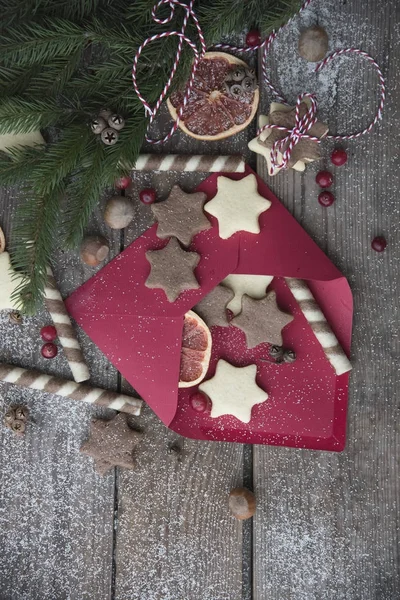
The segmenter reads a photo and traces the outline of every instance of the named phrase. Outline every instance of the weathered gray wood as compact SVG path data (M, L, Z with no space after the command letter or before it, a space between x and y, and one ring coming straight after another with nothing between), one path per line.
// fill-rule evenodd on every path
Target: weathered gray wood
M58 398L31 390L23 390L0 383L0 393L4 404L24 403L29 407L34 424L29 425L25 438L19 439L1 425L0 430L0 596L2 600L70 599L74 600L111 598L115 476L113 472L102 479L94 472L92 459L79 453L80 444L87 438L91 415L104 413L85 404ZM49 362L41 357L40 327L52 321L44 310L32 318L24 318L21 326L11 324L6 310L0 313L0 360L61 375L67 378L72 377L61 348L57 358ZM91 270L81 265L77 252L57 254L54 261L54 273L64 297L91 275ZM92 381L106 387L117 388L117 372L81 331L79 337L92 374ZM9 217L17 200L15 194L4 192L0 198L0 219L8 239L9 233ZM99 210L92 220L92 231L103 231ZM119 250L119 237L114 234L111 238L111 253L116 254Z
M242 526L230 516L227 506L228 495L231 488L242 484L242 445L212 443L183 439L167 429L147 407L137 422L145 428L145 437L138 451L138 468L134 473L120 472L118 483L118 525L116 551L116 600L238 600L242 598ZM150 173L136 173L133 194L134 198L143 187L155 187L161 199L166 198L174 182L179 184L189 192L208 175L202 174ZM251 131L217 145L212 145L178 136L169 144L176 152L197 153L235 153L246 149L245 138L251 135ZM125 239L126 245L153 222L150 208L139 204L136 226L130 228ZM176 440L183 450L181 457L168 449Z
M349 161L345 167L334 169L336 203L327 210L317 204L318 190L314 180L318 165L309 166L304 176L289 171L270 179L259 160L259 168L272 189L349 279L355 303L352 355L355 367L351 377L347 448L342 455L266 447L255 447L254 475L259 507L254 523L254 597L258 600L328 600L390 600L400 597L400 583L398 538L399 518L399 460L398 395L399 391L398 358L399 354L397 317L399 309L398 273L399 269L398 195L400 181L397 167L399 139L396 115L400 101L398 77L400 63L398 25L400 14L398 2L388 2L378 5L372 0L341 3L331 1L315 3L299 23L303 25L317 21L329 31L334 47L358 46L373 54L386 72L389 94L383 122L370 136L348 143ZM377 84L374 72L357 59L343 59L335 74L322 76L314 88L320 98L322 115L335 131L354 131L367 124L377 105ZM303 66L296 58L297 26L295 22L273 52L272 75L292 102L298 92L308 90ZM370 241L377 234L385 235L389 243L386 252L379 256L370 249ZM324 147L327 158L332 145ZM328 160L321 163L330 169Z

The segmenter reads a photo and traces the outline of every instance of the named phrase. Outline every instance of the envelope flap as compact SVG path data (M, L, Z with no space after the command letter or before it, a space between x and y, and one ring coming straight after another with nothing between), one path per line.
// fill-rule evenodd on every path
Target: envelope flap
M167 426L171 422L177 410L181 344L183 317L170 318L143 316L134 316L115 314L94 314L82 313L78 316L72 307L71 314L110 361L150 406Z

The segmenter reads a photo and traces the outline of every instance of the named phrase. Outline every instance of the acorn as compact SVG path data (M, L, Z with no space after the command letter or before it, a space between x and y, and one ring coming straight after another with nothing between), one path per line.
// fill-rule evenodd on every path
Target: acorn
M329 40L327 32L321 27L316 25L306 29L301 33L298 44L298 51L301 57L310 62L317 62L321 60L326 56L328 49L328 44Z
M255 514L256 506L256 501L254 493L246 488L235 488L231 490L229 497L229 507L233 516L239 520L245 520L251 518Z
M81 245L80 250L80 257L83 262L88 265L94 267L98 266L102 262L103 262L108 255L109 251L109 245L107 240L103 236L97 235L92 235L84 238Z
M108 200L105 209L104 216L104 220L109 227L113 229L122 229L128 226L134 217L134 206L129 198L121 196L114 196Z

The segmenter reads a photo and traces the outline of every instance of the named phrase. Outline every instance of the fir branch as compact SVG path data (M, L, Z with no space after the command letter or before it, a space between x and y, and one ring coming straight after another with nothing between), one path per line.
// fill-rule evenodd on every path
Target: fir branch
M88 160L83 163L77 173L76 172L67 188L68 204L66 208L63 220L63 229L65 232L65 240L68 247L75 247L80 241L91 214L94 208L98 202L105 187L109 182L109 177L105 172L105 156L108 148L93 136L91 145L94 149Z
M9 186L20 184L29 180L32 175L32 169L36 166L40 165L43 154L43 147L17 147L10 149L6 152L0 151L0 185Z
M26 68L13 66L14 67L5 67L0 65L0 99L9 96L19 95L23 93L29 85L31 80L40 70L40 66L34 66Z
M51 125L67 123L75 118L83 118L87 117L83 111L78 108L61 107L55 100L49 99L45 100L20 98L15 97L3 99L0 103L0 133L28 133Z
M32 23L14 27L2 33L0 44L0 55L5 66L17 66L21 67L49 62L55 58L68 56L87 44L89 33L81 26L65 20L58 19L53 21L44 20L42 24Z
M57 238L55 233L59 224L59 208L60 200L64 191L64 185L60 184L49 193L42 195L35 194L33 189L28 186L23 188L25 198L18 206L14 218L11 239L11 259L13 268L27 277L14 292L14 297L19 299L25 312L32 314L38 309L43 297L43 292L46 280L46 267L51 261Z
M43 66L40 72L31 75L29 84L26 88L25 92L25 96L29 96L43 97L44 94L47 97L57 97L58 94L63 91L67 84L75 74L82 60L83 48L79 48L74 52L66 57L57 58L53 59L52 64Z
M82 160L86 160L91 153L91 143L93 139L93 135L89 127L78 124L65 129L60 140L55 143L48 144L40 159L40 163L35 163L31 169L30 181L32 186L36 193L43 195L51 193L63 180L71 176Z

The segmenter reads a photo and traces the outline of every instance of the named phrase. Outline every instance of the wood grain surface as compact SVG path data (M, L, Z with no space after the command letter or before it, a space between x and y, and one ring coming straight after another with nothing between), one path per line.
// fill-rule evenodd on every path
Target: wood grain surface
M345 167L335 168L325 159L321 165L333 171L335 179L332 189L337 201L328 210L319 206L315 174L322 166L310 165L303 176L290 171L270 179L260 159L258 169L273 190L349 280L354 296L354 324L352 348L353 371L351 377L347 448L341 455L258 446L254 448L254 479L259 508L254 521L254 599L259 600L393 600L400 597L399 514L399 359L398 318L400 305L398 280L400 251L398 190L400 185L398 149L400 138L396 123L400 102L398 75L400 64L399 31L400 4L387 2L378 5L372 0L365 2L316 2L305 18L293 24L274 49L270 62L273 80L278 81L282 91L288 90L290 102L304 89L304 80L295 82L290 70L283 68L295 60L295 49L290 49L290 39L296 39L299 27L316 21L327 28L333 48L355 45L374 55L384 70L388 86L388 98L383 121L370 135L346 144L350 160ZM335 133L356 131L369 122L377 105L377 84L375 72L356 58L343 59L336 72L309 78L311 88L320 99L321 116ZM387 251L379 254L371 250L370 243L375 235L384 235L388 241ZM324 144L324 156L328 157L332 144ZM283 48L288 52L282 64Z
M137 451L137 469L131 472L118 469L102 478L94 471L92 459L78 452L88 433L91 415L107 416L107 412L53 396L0 384L2 404L26 403L34 420L23 440L0 428L0 600L271 600L396 600L400 598L399 513L399 349L398 332L399 296L399 136L400 6L396 0L314 0L310 8L277 39L268 62L271 76L291 103L300 91L314 91L319 99L320 116L334 132L358 130L370 121L378 102L375 72L358 59L345 57L315 77L311 66L298 58L296 48L300 28L317 22L329 31L331 49L355 45L371 53L382 66L388 83L388 99L383 121L370 136L346 144L350 160L344 168L334 168L336 203L327 210L318 205L315 175L320 166L329 167L330 142L323 145L323 162L309 166L303 175L288 171L270 179L261 160L257 161L258 171L289 210L348 278L354 294L355 310L347 448L342 454L186 440L164 427L148 407L131 424L144 430L143 440ZM55 361L47 361L40 356L40 326L51 322L46 312L12 326L6 311L0 312L0 360L71 377L61 350ZM136 174L131 196L136 208L136 218L124 233L111 232L102 221L104 198L93 216L88 233L101 233L110 239L111 259L152 223L150 209L137 201L140 188L154 186L162 200L176 182L189 192L205 177L199 174ZM253 167L257 158L247 152L247 140L254 135L255 123L245 132L213 146L177 134L166 150L187 153L244 153ZM96 272L80 262L78 252L59 252L54 258L54 271L64 297ZM94 383L112 389L132 390L89 339L79 331ZM242 482L255 489L259 506L253 522L238 524L227 512L228 491ZM0 224L7 234L18 195L17 189L0 192ZM389 246L383 254L374 253L369 245L374 235L385 235ZM271 98L263 93L262 108L265 112ZM166 128L165 114L160 121L160 129Z

